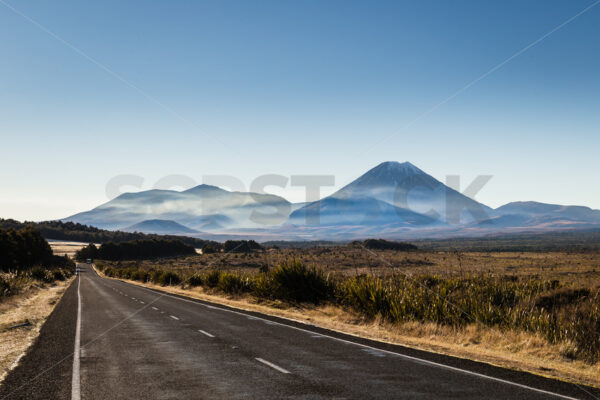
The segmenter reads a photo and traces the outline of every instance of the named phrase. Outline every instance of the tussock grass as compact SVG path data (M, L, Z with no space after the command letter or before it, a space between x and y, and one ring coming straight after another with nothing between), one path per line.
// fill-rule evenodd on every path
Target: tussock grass
M270 290L273 298L301 303L302 302L307 302L316 304L332 298L335 292L335 286L325 275L323 271L314 267L309 268L297 260L291 260L287 262L280 263L278 267L265 275L271 278L272 286Z
M69 278L73 275L73 270L60 268L48 269L40 267L35 267L29 270L7 273L0 273L0 302L4 301L7 298L21 293L37 283L52 283L56 281L63 281Z

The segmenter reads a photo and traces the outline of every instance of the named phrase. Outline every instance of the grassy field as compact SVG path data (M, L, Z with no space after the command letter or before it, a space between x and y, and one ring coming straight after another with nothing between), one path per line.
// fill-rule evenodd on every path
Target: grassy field
M282 262L292 259L299 261L308 266L314 266L328 273L346 276L353 276L365 274L378 277L398 275L414 276L432 274L448 277L457 277L469 275L515 276L523 278L558 279L565 285L600 285L600 251L578 253L562 252L480 252L426 251L405 252L373 250L345 246L301 249L268 249L261 253L232 253L228 254L214 253L161 261L125 262L113 264L126 267L137 266L148 269L160 266L185 274L215 269L248 273L254 273L275 267Z
M65 241L53 240L48 240L49 243L52 249L54 254L63 256L65 255L72 259L73 259L76 252L82 248L88 245L88 243L78 242Z
M347 246L296 249L271 249L255 253L208 254L158 261L98 263L107 276L143 282L204 296L222 297L241 306L263 307L262 312L274 312L352 333L485 361L600 386L600 251L562 252L524 252L386 251Z

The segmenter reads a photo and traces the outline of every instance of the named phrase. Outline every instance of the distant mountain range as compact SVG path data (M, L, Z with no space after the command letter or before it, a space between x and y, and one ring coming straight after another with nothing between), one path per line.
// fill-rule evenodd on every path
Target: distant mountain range
M280 224L286 221L289 215L288 209L291 209L291 203L281 197L267 194L232 192L210 185L200 185L182 192L167 190L152 190L133 193L125 193L106 203L89 211L76 214L63 220L70 221L112 230L130 228L141 222L151 220L162 220L162 226L166 226L166 221L172 221L191 229L203 231L213 231L244 228L260 228ZM155 221L155 227L161 224ZM277 210L287 210L282 212Z
M383 162L331 195L313 203L293 204L276 195L242 192L231 192L215 186L200 185L185 191L155 190L124 194L96 208L62 219L106 229L207 237L228 235L232 237L254 236L258 239L345 239L367 237L407 238L476 235L500 232L545 231L568 229L583 229L600 227L600 211L581 206L567 206L530 202L515 202L493 209L450 188L410 163Z

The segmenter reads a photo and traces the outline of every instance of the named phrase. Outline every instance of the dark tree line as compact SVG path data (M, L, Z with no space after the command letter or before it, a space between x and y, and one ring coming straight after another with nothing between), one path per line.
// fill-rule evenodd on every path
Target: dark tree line
M418 250L417 246L409 243L404 242L400 242L390 241L382 239L367 239L363 241L354 241L350 243L350 246L363 246L368 249L377 250L386 250L407 251Z
M126 242L109 242L102 244L99 248L92 244L79 250L76 254L76 259L80 261L84 261L88 259L95 259L116 261L127 260L137 260L179 256L196 254L195 248L179 240L161 239L145 239Z
M66 258L54 255L49 244L39 232L31 228L17 229L0 229L0 270L5 271L20 271L30 269L35 266L54 267L63 267L72 266L72 262Z
M244 253L263 250L264 248L260 244L253 240L227 240L223 245L223 251L227 253L231 252L234 253Z
M43 237L50 239L74 241L93 243L122 242L149 239L159 239L178 240L196 248L200 248L209 247L218 251L222 250L222 244L218 242L190 237L170 235L165 235L147 234L136 232L111 231L71 222L54 221L36 222L21 222L10 219L0 219L0 228L13 229L33 228L39 231Z

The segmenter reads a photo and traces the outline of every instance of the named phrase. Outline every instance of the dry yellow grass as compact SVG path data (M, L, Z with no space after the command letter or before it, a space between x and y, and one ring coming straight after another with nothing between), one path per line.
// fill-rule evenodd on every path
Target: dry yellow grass
M59 241L54 241L50 240L49 243L52 249L54 254L62 256L66 254L69 258L73 259L76 252L80 249L88 245L88 243L79 242Z
M38 336L41 327L60 299L73 278L66 281L57 282L51 286L31 286L19 295L7 298L0 303L0 383L10 370L16 366L19 360ZM29 326L11 329L11 327L25 322L30 322Z
M523 277L540 277L544 279L558 279L564 284L589 286L600 285L600 252L596 251L583 253L567 252L470 252L426 251L408 252L386 251L367 251L362 248L341 247L300 249L270 249L264 253L244 254L231 253L227 254L220 253L191 256L157 262L152 260L117 263L123 266L139 266L143 268L159 267L180 272L195 272L217 268L228 271L256 272L261 267L273 267L286 260L295 259L309 266L314 265L328 272L349 276L364 274L383 276L394 274L413 276L425 274L434 274L444 276L491 274L500 276L515 275Z
M551 345L545 339L529 333L512 331L504 332L486 327L471 325L464 329L456 329L449 327L442 327L432 323L421 323L413 322L396 325L376 320L369 321L335 305L292 307L283 303L270 301L259 301L250 296L226 297L222 295L208 292L200 287L185 289L178 287L165 287L133 281L127 281L134 284L226 305L245 310L254 311L285 318L361 337L474 360L504 367L577 383L600 387L600 365L590 365L583 362L566 359L561 345Z

